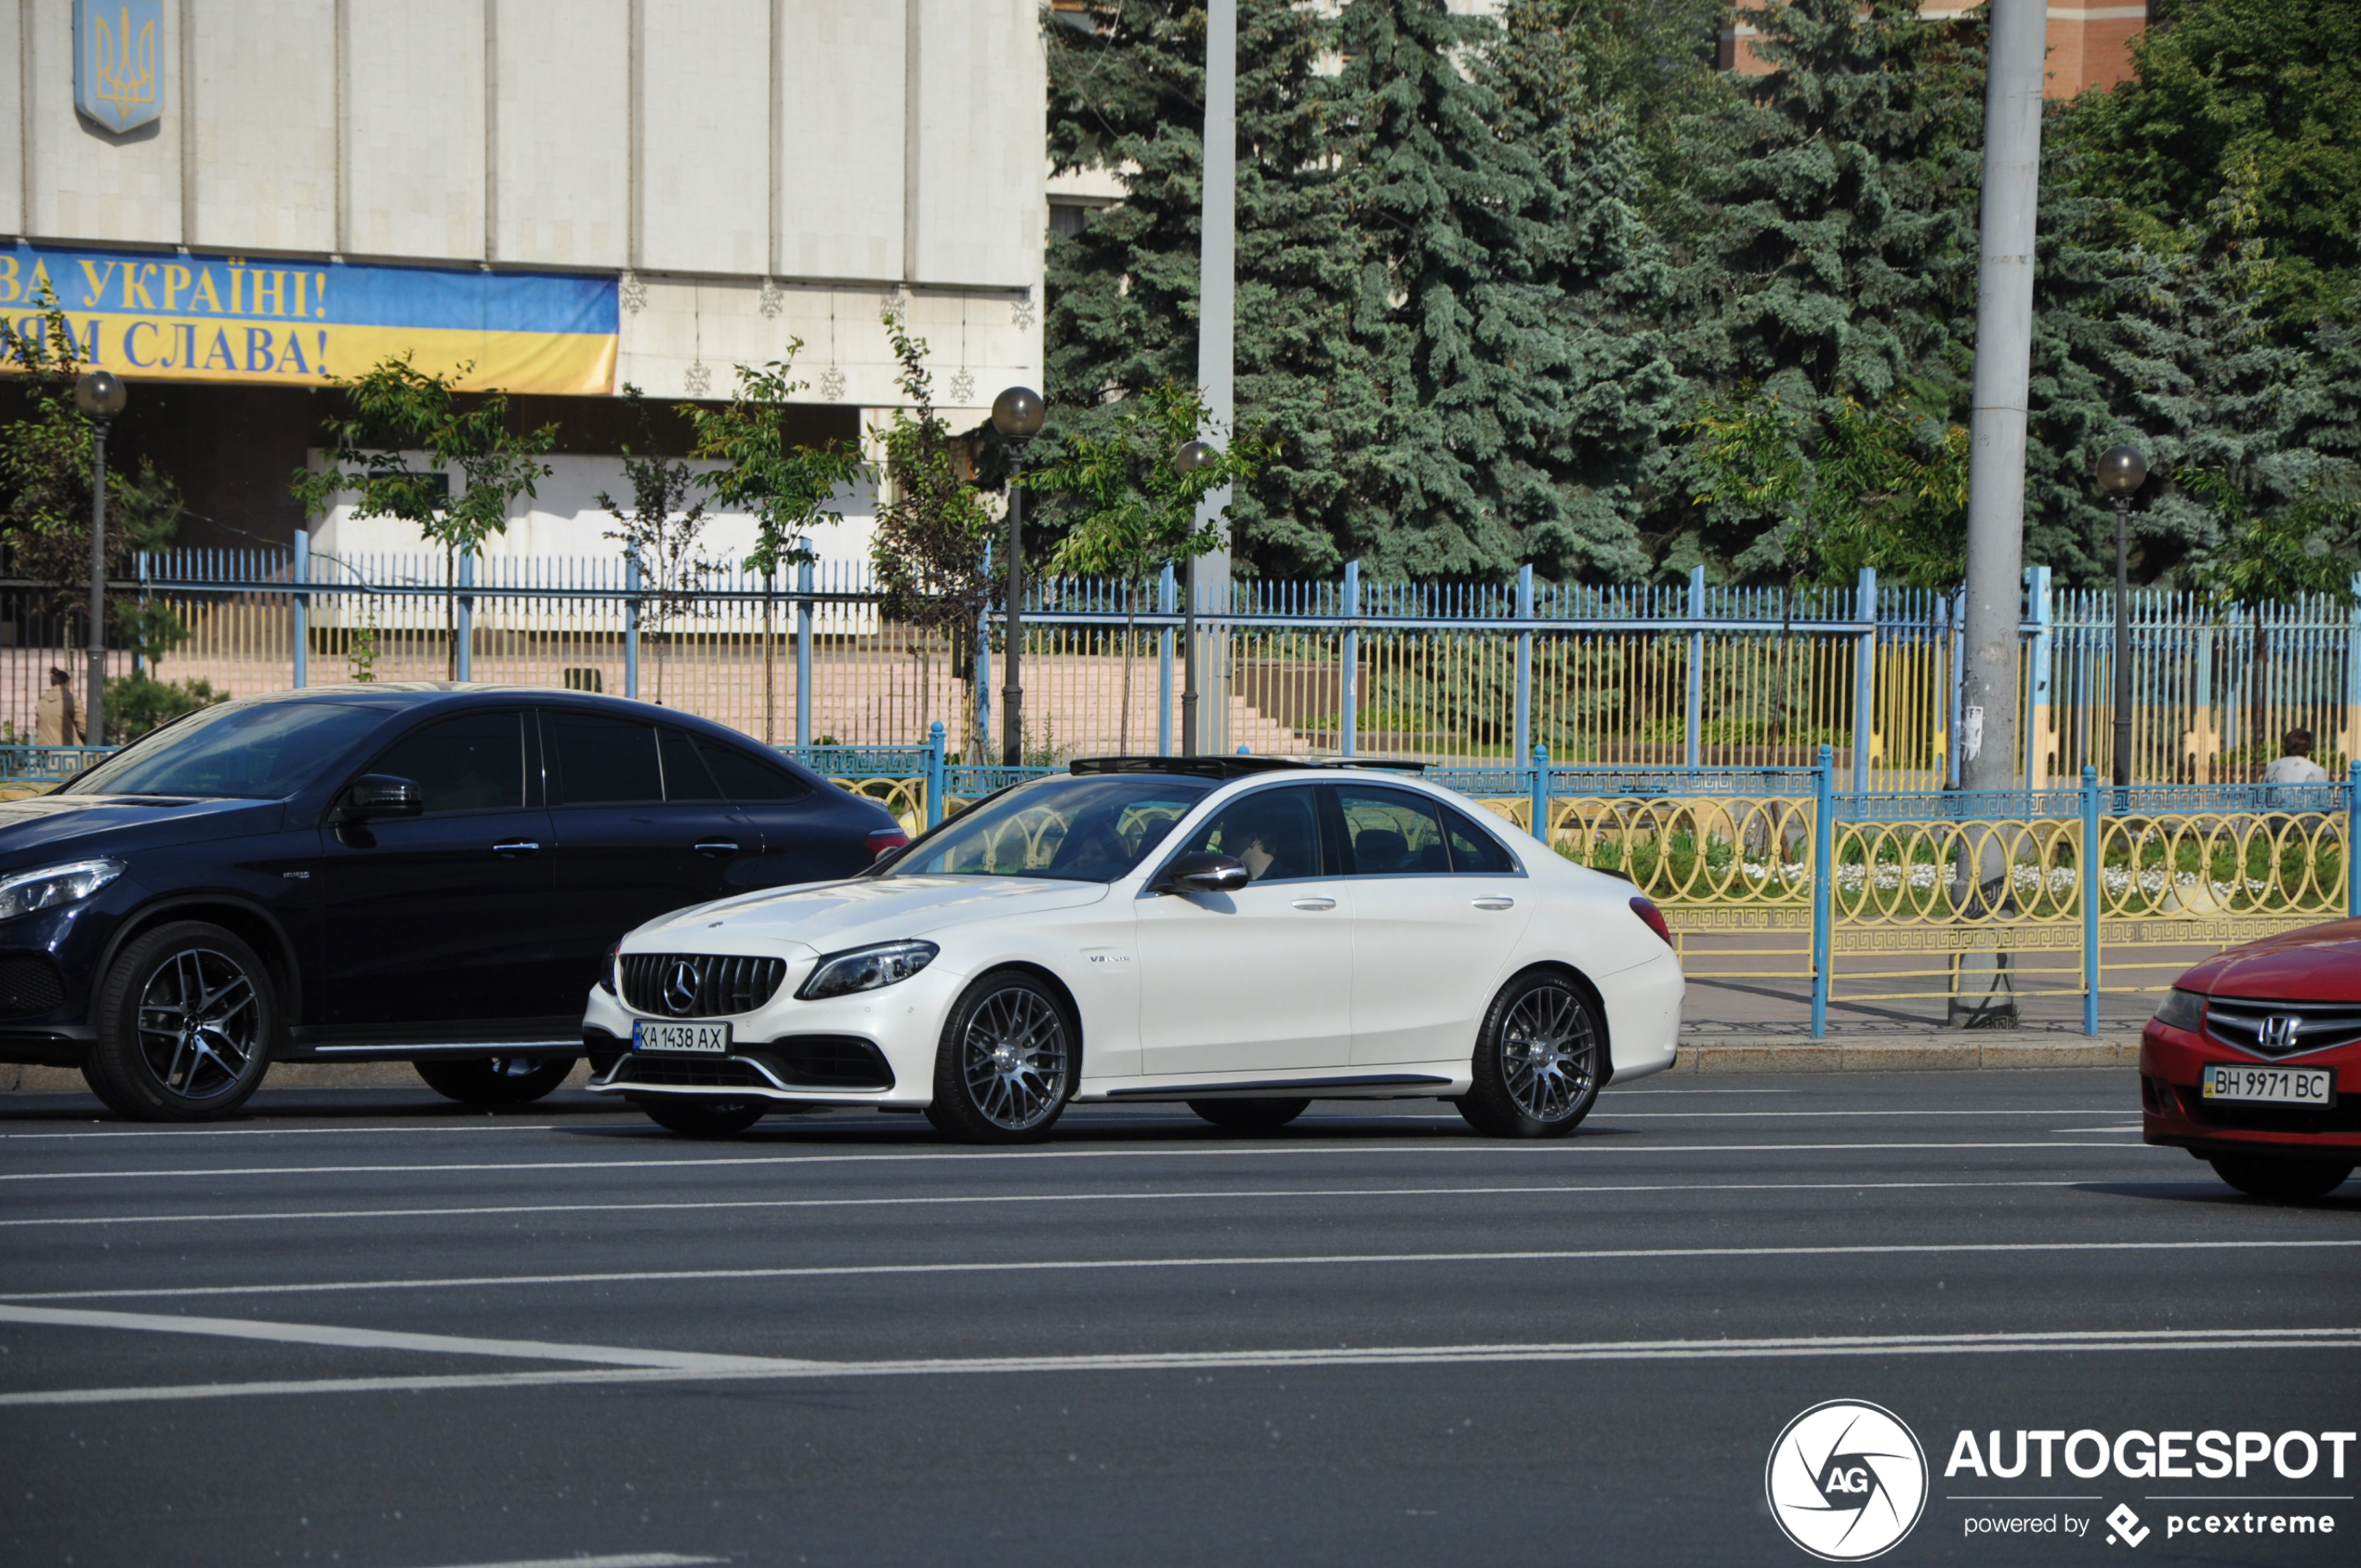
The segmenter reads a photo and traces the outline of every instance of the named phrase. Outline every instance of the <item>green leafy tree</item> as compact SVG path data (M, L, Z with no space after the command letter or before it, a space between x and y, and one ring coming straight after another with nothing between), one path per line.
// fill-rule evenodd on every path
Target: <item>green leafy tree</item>
M880 613L917 628L943 634L961 653L953 667L969 689L962 723L961 756L984 756L990 740L978 730L975 685L985 642L985 613L995 598L996 577L988 563L999 515L974 481L972 449L954 434L936 410L926 340L911 336L900 315L889 310L882 318L898 363L897 383L907 402L869 432L883 456L872 563L883 596Z
M1711 169L1708 122L1726 115L1737 99L1732 78L1717 67L1721 35L1734 21L1732 0L1531 0L1505 13L1506 45L1514 48L1524 36L1546 32L1564 38L1577 59L1584 97L1596 112L1603 108L1618 116L1634 143L1641 175L1639 205L1651 226L1667 234L1678 228L1684 202L1700 195L1699 177Z
M7 546L15 572L48 586L52 610L64 616L87 612L95 429L73 403L73 388L84 369L71 324L51 298L45 298L30 333L19 322L0 319L0 367L10 373L1 396L16 405L0 428L0 542ZM133 468L112 463L108 474L107 573L112 578L129 575L138 552L165 548L177 533L184 511L175 481L144 458ZM111 616L120 616L127 600L114 594L109 600Z
M721 465L696 477L696 482L717 505L752 514L757 544L742 563L745 570L762 574L768 589L782 567L813 559L803 539L813 525L840 520L839 493L864 472L860 454L850 442L831 441L816 447L787 439L790 401L807 385L793 378L790 366L804 344L791 337L785 358L760 366L737 365L732 400L719 409L686 403L679 409L696 435L692 455ZM775 631L772 603L767 591L764 602L764 740L775 741Z
M2058 129L2086 155L2083 190L2119 204L2121 231L2151 250L2169 248L2174 231L2204 223L2209 201L2228 183L2249 185L2258 228L2272 243L2272 264L2257 276L2262 313L2284 340L2299 343L2319 315L2346 309L2361 269L2361 8L2347 0L2170 0L2158 20L2131 42L2134 76L2109 91L2083 95Z
M694 613L701 601L699 589L723 564L701 554L707 512L703 500L696 497L697 479L685 462L637 450L627 441L621 444L621 463L632 495L627 507L602 490L597 502L617 523L602 536L620 542L640 570L645 595L641 602L641 621L656 633L655 702L663 704L671 638L663 635L669 626ZM653 441L652 423L640 389L627 382L623 391L641 448Z
M1969 438L1967 428L1929 417L1898 398L1874 410L1846 398L1825 421L1790 408L1766 389L1744 389L1731 401L1708 400L1694 425L1700 467L1711 486L1697 500L1760 516L1800 584L1835 587L1851 584L1864 566L1877 568L1882 578L1926 589L1955 586L1963 566Z
M321 468L297 471L291 488L309 517L324 516L345 494L352 495L355 518L388 517L410 523L444 552L449 675L457 678L456 562L505 530L518 496L535 494L535 482L552 472L539 458L556 443L555 425L522 432L511 430L508 397L499 391L463 398L451 376L418 370L406 351L386 358L357 378L330 378L345 407L323 422L324 450Z
M2361 551L2355 548L2361 508L2351 497L2328 494L2316 483L2282 506L2263 512L2253 509L2249 495L2227 474L2217 470L2184 469L2174 477L2182 491L2212 506L2220 519L2219 542L2189 573L2194 586L2214 605L2287 603L2307 596L2324 596L2341 603L2354 603L2353 580L2361 564Z
M1218 547L1220 520L1199 520L1198 507L1215 490L1249 481L1266 455L1251 439L1235 441L1216 460L1184 475L1173 468L1172 455L1207 427L1210 414L1197 390L1167 381L1116 405L1112 430L1071 436L1053 460L1024 477L1027 489L1069 496L1073 521L1049 561L1058 572L1115 578L1126 586L1123 681L1118 751L1128 752L1137 611L1148 584L1167 563L1191 560Z

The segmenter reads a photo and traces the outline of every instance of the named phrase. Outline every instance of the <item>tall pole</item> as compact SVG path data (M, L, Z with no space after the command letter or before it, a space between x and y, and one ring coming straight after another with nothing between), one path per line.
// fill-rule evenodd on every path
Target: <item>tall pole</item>
M94 419L94 479L88 611L87 680L84 744L94 746L104 744L105 578L106 474L106 443L111 421L104 417Z
M1023 741L1020 659L1022 632L1023 560L1022 546L1022 493L1020 481L1023 451L1022 442L1011 445L1009 490L1009 528L1007 558L1006 639L1003 694L1003 763L1009 768L1023 764Z
M1184 600L1183 623L1182 755L1186 758L1199 755L1198 704L1198 652L1196 621L1196 558L1193 556L1183 562L1182 582Z
M2128 518L2132 498L2127 494L2112 497L2117 522L2115 596L2115 627L2113 674L2114 732L2112 783L2118 787L2130 784L2133 722L2131 700L2131 647L2129 630L2128 596Z
M2017 767L2017 665L2021 600L2028 382L2047 11L2045 0L1993 0L1991 10L1966 555L1965 671L1961 786L1968 790L2013 788Z
M1207 404L1209 428L1200 437L1226 443L1233 429L1234 284L1234 211L1236 178L1236 0L1207 0L1205 130L1203 158L1197 381ZM1193 624L1189 629L1190 679L1183 704L1189 755L1194 755L1201 738L1216 752L1225 751L1227 702L1216 704L1214 734L1201 736L1196 726L1195 675L1200 653ZM1194 616L1197 583L1210 578L1220 610L1229 605L1230 540L1218 534L1215 548L1204 558L1204 572L1193 569L1189 610ZM1218 527L1232 496L1226 483L1205 495L1196 513L1198 528ZM1214 672L1227 690L1226 659L1220 659ZM1220 633L1226 639L1226 621Z

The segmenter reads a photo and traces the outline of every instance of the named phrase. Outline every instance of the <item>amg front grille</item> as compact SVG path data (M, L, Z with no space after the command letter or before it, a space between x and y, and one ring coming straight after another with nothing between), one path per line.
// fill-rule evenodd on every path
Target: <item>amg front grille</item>
M2205 1032L2226 1045L2274 1059L2361 1042L2361 1003L2255 1000L2216 996L2208 1000L2204 1022Z
M22 1016L50 1011L62 1004L65 991L57 968L47 957L36 954L0 955L0 1016Z
M751 1012L771 1001L785 977L787 965L784 958L722 955L626 954L620 958L624 998L636 1010L666 1017L725 1017Z

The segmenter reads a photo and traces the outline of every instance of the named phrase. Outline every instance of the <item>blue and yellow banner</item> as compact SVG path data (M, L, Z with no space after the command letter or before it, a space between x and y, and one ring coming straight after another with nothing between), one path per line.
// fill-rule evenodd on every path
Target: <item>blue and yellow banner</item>
M0 252L0 311L23 334L41 333L43 302L52 296L70 323L82 362L132 378L319 386L328 376L354 377L389 355L409 351L419 369L455 376L463 389L600 395L613 391L619 330L615 277L299 262L234 257L67 249L21 244Z

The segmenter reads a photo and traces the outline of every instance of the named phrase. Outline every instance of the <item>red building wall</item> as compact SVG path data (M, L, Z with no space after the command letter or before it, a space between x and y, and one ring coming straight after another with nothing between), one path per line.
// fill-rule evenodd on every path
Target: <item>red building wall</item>
M2046 97L2071 98L2091 87L2110 87L2131 75L2130 44L2149 23L2149 5L2143 0L2053 0L2048 7L2048 78ZM1723 39L1723 64L1749 74L1768 73L1770 67L1754 55L1749 42L1755 32L1744 20L1744 12L1761 9L1764 0L1737 0L1742 20ZM1921 13L1932 20L1972 10L1975 0L1922 0Z

